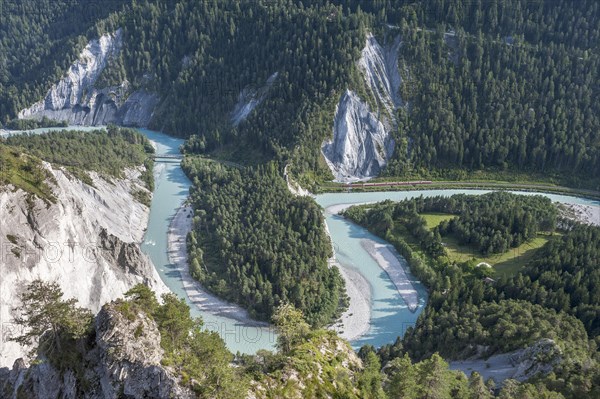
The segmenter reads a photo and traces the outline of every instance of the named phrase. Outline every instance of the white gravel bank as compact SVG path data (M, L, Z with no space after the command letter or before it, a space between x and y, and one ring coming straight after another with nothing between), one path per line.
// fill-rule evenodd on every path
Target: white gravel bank
M600 226L600 206L591 205L575 204L564 204L566 216L582 223L596 226Z
M401 262L392 246L388 244L381 244L371 239L362 239L361 245L388 275L411 312L415 312L418 307L418 294L411 282Z

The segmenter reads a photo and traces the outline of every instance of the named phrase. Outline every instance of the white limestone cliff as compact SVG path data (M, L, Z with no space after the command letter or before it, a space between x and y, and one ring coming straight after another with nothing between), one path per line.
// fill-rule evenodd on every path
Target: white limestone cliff
M116 123L121 125L146 127L149 123L155 107L158 103L158 96L139 89L131 94L129 82L124 81L118 86L97 88L96 82L111 60L120 53L122 46L122 32L120 28L112 34L105 34L98 39L90 41L80 55L78 60L72 64L64 77L58 82L52 86L44 98L27 108L20 111L18 115L18 119L40 119L44 117L61 121L66 121L72 125L105 125L109 123Z
M381 46L373 36L369 34L358 64L366 84L377 104L375 110L353 91L347 90L342 96L337 106L334 121L333 138L323 143L322 152L335 177L335 181L345 182L369 179L377 175L392 155L395 143L389 132L396 126L395 110L403 104L399 91L402 80L398 68L398 54L401 42L399 35L391 42Z
M361 54L359 65L369 88L373 93L380 104L384 107L388 114L393 115L395 109L403 104L399 91L402 81L398 66L398 59L401 42L400 35L396 36L392 42L382 46L378 42L375 37L370 34L367 37L367 43Z
M75 297L82 306L97 312L104 303L119 297L137 283L147 283L158 295L168 291L150 261L139 248L149 218L149 208L135 200L133 192L145 189L139 178L141 169L127 169L123 178L108 180L90 171L93 186L84 183L61 169L45 162L44 166L53 177L49 180L56 198L55 204L32 197L26 192L8 187L0 187L0 241L1 245L0 278L0 367L11 366L16 359L24 355L25 349L7 339L15 333L15 326L12 322L16 297L27 284L35 279L58 282L67 298Z
M347 90L337 106L334 123L334 139L325 143L322 148L325 158L337 181L354 181L372 177L377 175L393 152L394 143L381 120L369 108L354 92Z

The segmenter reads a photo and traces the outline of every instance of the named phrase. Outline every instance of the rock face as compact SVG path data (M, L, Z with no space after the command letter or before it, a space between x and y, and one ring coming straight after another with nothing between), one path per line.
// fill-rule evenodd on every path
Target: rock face
M402 105L402 100L399 93L400 86L402 82L398 66L398 59L401 42L401 38L398 34L393 41L382 47L370 33L367 37L367 43L365 47L362 51L361 59L359 61L359 66L363 72L369 88L373 91L378 101L385 109L389 115L393 115L393 111L398 107Z
M35 279L58 282L67 298L75 297L80 305L97 312L103 304L120 296L137 283L146 283L159 294L168 291L150 261L141 251L138 244L142 240L149 215L149 208L136 201L131 192L145 189L139 179L140 169L126 170L123 178L108 181L94 173L89 173L94 186L84 183L62 170L45 163L45 168L50 172L56 203L47 203L20 190L14 190L9 187L0 187L0 241L2 253L0 264L0 319L2 327L0 331L0 367L9 366L19 357L23 356L25 349L13 342L8 342L8 337L13 334L12 318L14 299L27 284Z
M264 99L269 90L277 78L279 72L276 72L271 75L263 86L258 88L250 86L243 89L239 95L238 100L231 114L231 121L234 126L238 125L248 117L248 116Z
M512 378L519 381L524 381L535 376L544 376L552 372L554 367L558 365L562 360L563 355L559 346L552 339L541 339L529 347L511 354L510 359L511 363L515 365L516 369L515 373Z
M377 175L393 152L394 143L385 127L376 114L370 111L369 106L360 99L354 92L347 90L337 106L334 123L334 139L324 144L322 148L323 153L337 181L354 181L372 177Z
M119 55L122 45L122 32L119 28L114 34L105 34L97 40L90 41L80 55L79 59L70 67L65 77L51 87L44 99L19 112L18 119L40 119L44 116L53 120L67 121L72 125L104 125L111 123L128 126L147 126L151 119L154 109L158 103L158 97L145 91L141 90L131 93L129 84L126 80L118 86L98 88L95 85L102 72L113 58Z
M286 181L288 188L288 189L293 195L298 196L306 196L311 197L314 195L307 190L301 187L297 182L293 180L293 178L288 171L289 164L285 166L284 171L284 177Z
M468 376L474 371L478 372L484 379L493 378L496 384L500 384L507 379L513 379L521 382L537 376L544 376L550 373L563 360L563 355L562 351L555 341L545 338L534 343L530 346L526 348L503 354L494 355L485 360L481 359L477 359L460 361L453 361L449 363L451 369L461 370Z
M161 337L155 322L143 313L124 315L116 302L103 307L95 319L95 339L91 348L84 351L82 364L74 365L85 378L85 384L81 383L73 370L57 371L45 358L28 368L22 360L15 362L12 371L0 375L0 392L3 398L17 398L17 393L31 399L63 398L70 399L165 398L194 398L193 393L179 384L179 379L174 372L161 365L163 351L160 345Z
M394 141L390 136L390 132L396 126L395 110L403 104L399 92L401 80L397 62L399 48L401 43L399 35L391 42L382 47L373 36L369 34L358 65L363 75L366 85L375 99L377 105L375 110L354 92L346 89L336 108L333 131L333 139L322 144L322 152L337 181L344 182L368 179L376 176L386 164L394 149Z
M137 314L134 322L115 309L114 303L103 308L96 318L96 325L97 365L94 370L99 379L102 394L95 397L102 398L118 398L123 396L137 398L149 397L156 398L191 398L196 397L189 391L179 386L177 377L169 370L162 367L161 363L163 351L160 345L161 336L155 322L142 313Z

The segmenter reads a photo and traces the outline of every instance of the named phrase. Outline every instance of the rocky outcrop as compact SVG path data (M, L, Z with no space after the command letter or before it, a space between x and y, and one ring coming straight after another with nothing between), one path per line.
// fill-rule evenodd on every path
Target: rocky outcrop
M52 187L56 202L45 202L22 191L4 187L0 193L0 241L2 253L0 264L0 317L2 328L0 332L0 367L12 365L16 358L23 356L24 348L6 339L13 334L12 315L14 299L29 282L36 279L58 282L67 298L75 297L80 305L97 312L103 304L120 296L137 283L145 283L159 294L168 291L148 258L140 251L138 243L142 241L149 214L149 208L135 200L134 192L145 189L140 179L141 168L125 170L123 178L108 180L90 171L90 177L93 185L86 184L63 170L46 163L44 166L50 175L49 183Z
M322 147L322 152L336 180L342 182L368 179L376 176L385 165L393 152L395 143L389 132L396 126L395 110L403 104L399 92L401 81L398 65L398 53L401 43L399 35L391 43L381 46L373 36L369 34L358 64L366 84L376 103L374 107L370 105L353 91L347 90L341 97L336 109L332 140L326 141Z
M278 76L278 72L276 72L269 77L264 85L260 87L249 86L243 89L239 95L238 100L231 114L231 121L234 126L238 125L247 118L250 113L263 101Z
M97 398L118 398L124 396L138 398L148 397L155 398L191 398L196 397L187 389L179 386L178 379L172 372L161 365L163 351L160 345L161 337L155 322L143 313L135 314L135 322L131 322L131 317L127 317L115 309L115 305L111 304L103 308L96 318L96 351L97 365L94 370L99 379L102 394Z
M319 397L329 398L338 397L355 397L359 392L357 388L359 375L363 368L362 362L347 342L342 339L332 332L320 332L295 349L293 355L281 360L281 367L273 373L264 375L259 381L253 381L247 399L272 398L301 399L315 396L315 387L319 387ZM257 362L261 361L257 354Z
M460 361L453 361L449 363L450 368L462 371L468 376L475 371L479 373L486 380L491 377L497 384L501 384L505 379L513 379L522 382L534 377L542 377L552 372L554 368L560 364L563 359L563 355L562 351L556 342L550 339L543 338L526 348L507 353L494 355L486 359L476 359Z
M322 148L325 158L337 181L354 181L372 177L377 175L393 152L394 143L384 125L377 115L370 110L368 105L361 100L354 92L347 90L342 97L336 109L334 124L334 139L325 143Z
M284 169L284 177L286 181L289 190L293 195L298 196L302 196L313 197L313 194L309 191L303 188L300 184L296 182L290 174L288 170L289 164L287 164Z
M600 205L576 204L559 204L558 207L560 213L563 218L577 222L591 225L596 226L600 226Z
M536 376L544 376L550 373L562 360L563 355L562 351L555 341L548 339L541 339L529 347L511 354L510 359L511 363L515 365L516 369L512 378L519 381L524 381Z
M361 54L359 62L359 66L363 73L368 86L378 101L379 105L383 107L389 116L393 116L394 110L403 104L399 91L402 82L398 66L398 59L401 42L401 37L398 35L389 43L383 46L380 45L374 36L367 34L367 43Z
M19 112L18 117L22 119L40 119L44 117L61 121L67 121L72 125L104 125L111 123L128 126L148 126L154 110L158 103L158 97L143 90L139 90L132 93L130 85L127 81L123 81L119 86L97 88L96 84L98 79L111 60L118 56L122 47L122 32L119 28L114 34L105 34L98 39L90 41L81 53L79 58L68 70L65 77L51 87L44 99Z
M156 324L153 320L143 313L129 314L120 310L118 303L110 303L102 308L95 320L94 331L95 340L90 347L82 351L82 360L80 364L72 364L69 369L57 371L47 359L40 359L28 368L22 360L15 362L12 371L0 374L0 392L3 398L17 398L17 393L23 397L34 399L60 398L71 399L162 398L179 398L183 399L196 397L190 390L180 385L180 378L171 370L161 365L163 351L160 344L161 336Z

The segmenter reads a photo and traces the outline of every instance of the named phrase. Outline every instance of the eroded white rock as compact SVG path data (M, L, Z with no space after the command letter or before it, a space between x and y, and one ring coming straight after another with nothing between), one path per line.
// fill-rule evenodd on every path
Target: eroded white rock
M399 92L401 81L397 60L401 42L399 35L390 43L382 47L370 33L358 63L366 84L377 104L376 109L372 109L367 102L352 91L348 90L343 94L336 108L332 139L323 143L322 152L335 177L335 181L345 182L369 179L377 175L386 164L388 159L392 156L395 144L389 133L396 125L395 110L403 104Z
M2 327L0 331L0 367L12 365L15 360L25 354L25 349L13 342L8 341L9 336L15 333L12 322L16 297L27 284L36 279L58 282L67 298L75 297L82 306L97 312L104 303L119 297L137 283L146 283L160 295L168 290L148 258L140 251L139 244L143 237L149 215L149 208L135 200L132 191L145 189L139 179L140 169L125 170L123 178L106 180L95 173L89 173L94 186L86 184L61 169L45 162L44 166L53 177L52 187L57 203L50 203L31 197L23 191L4 186L0 192L0 241L1 245L0 274L0 319Z
M264 99L269 90L277 78L279 72L274 72L267 80L263 86L257 88L255 87L249 86L243 89L239 95L238 100L231 114L231 121L234 126L238 125L247 118L250 114Z
M115 123L128 126L148 126L159 97L143 90L130 93L130 82L124 81L119 86L96 88L96 82L111 59L118 56L122 47L122 29L110 34L105 34L98 39L90 41L80 55L78 60L73 63L65 75L60 81L53 85L44 98L27 108L20 111L18 115L18 119L40 119L44 117L61 121L67 121L72 125L105 125L109 123Z

